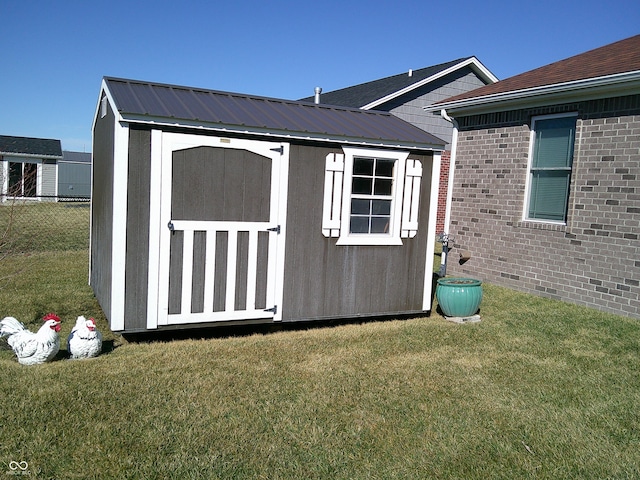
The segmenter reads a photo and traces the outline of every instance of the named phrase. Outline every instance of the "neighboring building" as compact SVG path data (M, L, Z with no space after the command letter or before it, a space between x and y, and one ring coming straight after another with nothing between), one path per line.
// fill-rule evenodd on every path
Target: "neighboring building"
M63 158L60 140L9 136L0 135L0 193L3 201L8 198L24 198L38 200L54 200L57 193L57 161Z
M440 117L424 111L424 107L453 96L470 91L482 86L496 82L497 78L475 57L467 57L436 65L407 72L349 87L320 94L319 101L323 104L343 106L371 110L387 111L402 119L411 123L445 141L447 145L442 156L441 184L437 225L437 232L443 232L449 165L449 148L453 130L451 124ZM315 101L317 97L306 97L303 101Z
M448 233L453 236L455 248L473 255L466 263L456 262L455 249L448 262L447 274L478 277L488 282L640 319L640 39L639 35L536 69L443 101L428 110L443 110L443 117L452 118L456 128L452 149L453 178Z
M91 153L63 151L63 158L58 161L58 195L60 200L79 199L90 199L91 193Z
M113 331L134 332L220 325L303 321L374 316L421 315L431 310L438 175L444 141L386 112L377 112L106 77L102 84L93 127L93 173L90 268L90 283Z

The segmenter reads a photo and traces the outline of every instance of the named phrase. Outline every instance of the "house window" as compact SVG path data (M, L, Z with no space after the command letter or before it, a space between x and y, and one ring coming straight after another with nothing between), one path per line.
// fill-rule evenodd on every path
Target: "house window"
M532 125L532 140L528 186L528 200L525 210L525 219L530 220L565 223L566 221L576 127L576 115L566 116L555 115L534 118Z
M9 162L8 189L7 195L17 197L35 197L37 193L37 164L33 163Z
M322 232L326 237L338 237L337 245L402 245L402 238L411 238L416 235L418 224L418 212L420 185L422 166L418 160L409 159L407 152L384 151L344 147L344 154L336 153L327 155L325 175L325 189Z

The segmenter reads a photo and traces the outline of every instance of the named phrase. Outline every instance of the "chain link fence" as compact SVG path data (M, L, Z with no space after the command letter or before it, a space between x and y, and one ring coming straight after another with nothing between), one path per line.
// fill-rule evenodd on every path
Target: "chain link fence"
M89 244L90 204L88 198L54 197L39 197L35 198L21 197L11 197L0 195L0 257L36 252L51 251L88 250Z

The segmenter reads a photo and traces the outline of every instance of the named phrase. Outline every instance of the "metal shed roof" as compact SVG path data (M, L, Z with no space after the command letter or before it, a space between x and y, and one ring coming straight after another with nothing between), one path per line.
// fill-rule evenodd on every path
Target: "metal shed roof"
M423 130L388 113L309 103L188 87L106 77L103 85L112 99L114 106L124 121L176 126L198 127L221 131L248 133L299 139L331 141L342 143L441 150L446 142Z

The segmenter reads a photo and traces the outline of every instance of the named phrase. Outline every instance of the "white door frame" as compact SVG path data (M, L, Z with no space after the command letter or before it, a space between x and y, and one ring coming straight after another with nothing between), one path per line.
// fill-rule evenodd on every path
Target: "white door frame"
M166 132L152 129L151 142L150 205L150 231L147 318L147 328L154 329L160 325L238 320L262 318L282 321L282 305L284 281L284 268L289 150L289 143L284 143ZM271 182L270 222L201 222L171 221L172 170L173 151L201 146L246 150L272 159ZM203 230L212 231L221 230L228 231L231 239L240 231L249 232L249 249L255 249L257 244L257 232L279 227L277 232L269 233L269 246L267 290L267 302L276 306L275 311L270 311L251 309L254 295L247 290L247 310L234 311L231 288L235 285L235 274L229 273L227 280L227 292L225 312L206 312L213 300L205 295L205 312L173 314L169 317L169 270L171 230L170 222L173 230L185 230L183 273L182 305L190 306L191 284L191 265L193 242L193 232ZM213 265L207 262L205 280L207 290L213 278ZM215 235L207 235L207 249L215 244ZM235 247L229 241L229 259ZM250 269L248 283L255 282Z

